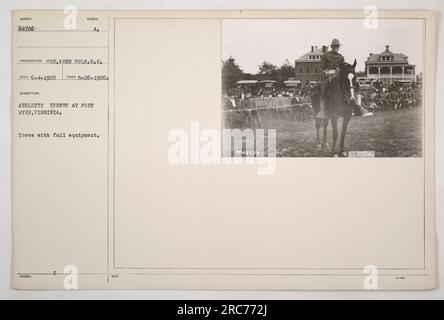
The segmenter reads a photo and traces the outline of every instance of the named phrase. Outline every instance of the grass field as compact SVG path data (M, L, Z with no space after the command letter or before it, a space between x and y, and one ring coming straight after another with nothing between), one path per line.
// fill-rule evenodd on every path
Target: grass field
M380 112L370 117L353 117L349 124L345 141L345 151L375 151L375 157L422 157L422 108L414 108ZM290 120L286 120L284 114L280 120L274 120L262 119L262 124L264 128L277 129L277 157L326 157L332 155L330 149L316 150L316 133L314 125L314 120L305 122ZM329 124L327 141L331 146L332 142L332 135L331 124ZM342 122L340 118L338 125L339 135ZM337 145L339 148L339 136Z

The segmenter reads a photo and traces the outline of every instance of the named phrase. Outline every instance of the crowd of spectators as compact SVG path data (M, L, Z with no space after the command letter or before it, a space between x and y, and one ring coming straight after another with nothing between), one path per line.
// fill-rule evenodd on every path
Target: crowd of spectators
M362 97L362 105L370 111L374 112L392 110L396 110L408 108L412 108L420 106L422 101L421 97L422 93L422 89L421 85L417 83L401 82L395 82L389 85L385 85L379 81L372 84L363 86L359 89L359 93Z
M311 108L311 103L310 99L311 95L316 88L316 83L307 83L290 88L285 88L281 89L273 88L269 90L260 90L255 91L250 88L244 88L240 87L234 88L224 95L223 103L224 117L230 121L227 122L243 122L245 127L262 127L260 112L263 114L272 112L279 118L285 118L291 120L307 121L311 119L313 115ZM363 107L372 112L376 112L392 110L409 109L420 106L422 102L422 87L420 83L413 83L398 81L391 84L387 84L378 81L371 83L363 83L355 93L360 96L360 101ZM280 116L280 111L288 115L286 116ZM286 100L278 99L280 98L286 98Z

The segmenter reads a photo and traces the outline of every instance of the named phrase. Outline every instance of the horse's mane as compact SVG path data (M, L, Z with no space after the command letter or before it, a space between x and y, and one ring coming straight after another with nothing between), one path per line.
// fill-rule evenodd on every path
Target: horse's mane
M349 72L350 74L351 70L354 74L354 68L352 64L345 62L343 62L340 66L340 77L343 76L341 77L347 78Z

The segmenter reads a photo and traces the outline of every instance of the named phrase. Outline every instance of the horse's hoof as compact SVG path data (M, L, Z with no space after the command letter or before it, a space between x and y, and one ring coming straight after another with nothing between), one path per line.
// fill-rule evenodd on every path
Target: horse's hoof
M343 151L339 153L339 157L348 157L348 152L347 151Z
M332 157L336 157L334 158L339 157L338 153L333 152L332 155Z
M322 145L321 144L317 144L316 146L316 150L319 151L323 150L322 149Z

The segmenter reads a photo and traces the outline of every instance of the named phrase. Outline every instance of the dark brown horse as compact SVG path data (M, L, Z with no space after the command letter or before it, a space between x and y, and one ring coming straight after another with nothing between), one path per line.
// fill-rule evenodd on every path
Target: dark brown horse
M355 79L355 75L356 59L353 64L343 63L340 67L339 76L331 81L327 91L326 108L327 119L319 119L315 118L316 136L316 147L319 151L323 147L329 148L327 140L327 129L329 120L331 119L333 134L333 139L331 149L333 156L347 156L347 152L345 152L345 138L348 124L353 114L354 109L356 105L351 96L351 89L349 75L353 75L352 82L353 88L356 89L358 85ZM320 111L320 86L318 86L313 89L311 97L312 101L312 105L314 116ZM338 130L337 125L339 116L343 118L342 124L340 146L339 155L336 150L336 146L338 135ZM323 136L322 143L321 145L319 131L322 124L323 130Z

